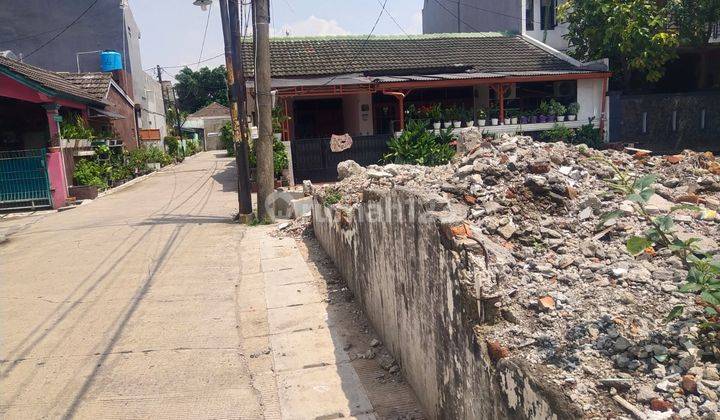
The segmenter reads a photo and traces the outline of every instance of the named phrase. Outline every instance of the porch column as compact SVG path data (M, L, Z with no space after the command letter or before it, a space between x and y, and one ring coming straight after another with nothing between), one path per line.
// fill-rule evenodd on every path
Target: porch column
M403 131L405 126L404 113L404 100L406 95L410 93L410 90L406 90L408 91L396 92L383 91L383 94L388 95L395 97L398 101L398 106L396 116L399 122L399 131Z
M60 115L58 114L59 105L54 103L43 104L47 115L50 138L47 154L47 168L51 191L53 208L57 209L65 206L68 196L68 186L67 177L65 171L65 162L61 144L59 124L55 118Z
M498 93L499 109L499 122L498 120L499 125L503 125L504 123L505 118L504 99L504 84L500 83L502 84L497 85L499 86L497 93Z

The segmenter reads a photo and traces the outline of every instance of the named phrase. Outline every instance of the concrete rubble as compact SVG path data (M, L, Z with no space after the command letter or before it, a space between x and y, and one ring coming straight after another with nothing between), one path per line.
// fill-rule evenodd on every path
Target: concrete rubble
M702 249L717 256L720 237L720 163L712 154L689 152L666 157L611 151L596 151L581 145L535 142L530 137L504 135L492 140L474 134L459 142L465 153L446 166L428 167L395 164L363 168L353 162L340 163L341 182L314 190L319 197L330 193L341 200L331 206L350 207L361 202L366 191L402 186L444 196L453 212L466 219L466 232L451 232L452 236L487 237L498 258L488 273L467 272L467 289L481 285L482 295L493 299L488 317L476 327L477 335L497 348L501 358L506 354L524 357L529 363L543 365L549 381L560 387L590 417L689 418L720 419L719 339L715 333L701 333L702 308L695 300L696 296L677 291L688 273L681 260L665 249L650 250L635 258L625 250L627 237L640 234L649 227L632 211L632 203L610 189L607 183L615 174L599 156L632 175L655 174L659 177L648 210L655 214L665 213L677 203L694 203L703 209L675 212L678 237L699 237ZM665 321L673 306L686 305L685 315L673 321ZM621 210L624 216L602 224L599 215L610 210ZM481 255L468 246L470 263ZM307 222L307 218L293 223L293 228Z

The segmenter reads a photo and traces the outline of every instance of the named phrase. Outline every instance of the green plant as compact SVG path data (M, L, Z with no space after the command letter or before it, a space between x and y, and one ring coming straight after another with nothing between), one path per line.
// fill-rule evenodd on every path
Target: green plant
M543 115L546 116L550 115L551 110L550 108L550 104L546 101L542 100L544 101L541 101L538 109L539 115Z
M445 122L449 122L458 121L459 115L458 108L454 105L452 105L444 109L444 120Z
M220 136L222 143L226 150L229 157L235 156L234 134L231 122L228 122L221 128L221 132Z
M434 122L440 122L443 117L443 112L440 104L435 104L429 109L428 113L428 117Z
M482 121L487 119L487 113L485 109L483 108L479 108L476 113L476 116L479 121Z
M549 113L549 115L560 116L561 116L565 115L566 109L566 107L554 99L551 99L548 105Z
M288 167L289 161L287 154L286 148L282 141L274 138L273 149L273 154L274 172L277 179L282 175L282 171Z
M591 123L585 124L575 131L573 139L572 138L574 144L583 144L589 147L597 149L602 146L602 141L599 129L594 127L595 126Z
M282 126L285 121L289 120L289 117L285 115L284 111L280 106L276 106L276 107L272 109L272 124L274 133L280 133L284 130Z
M665 248L681 259L688 271L685 284L679 288L681 292L698 294L703 305L707 321L704 326L715 329L719 327L718 316L720 309L720 260L713 259L698 247L699 239L693 238L683 240L677 237L673 215L680 210L700 211L699 207L687 204L676 205L664 214L652 216L647 208L649 201L656 191L651 187L657 180L657 175L631 176L618 168L615 164L603 157L594 157L611 167L616 176L607 183L612 189L624 195L632 204L634 211L649 227L641 236L630 236L626 242L626 250L635 257L646 252L654 253L654 248ZM610 220L624 216L624 212L618 210L602 213L598 229ZM683 314L684 306L678 305L668 314L668 319L672 319Z
M88 159L82 159L76 163L74 171L74 178L79 185L90 186L94 186L100 189L104 189L108 187L106 180L107 168L94 160Z
M579 111L580 108L579 103L575 102L571 102L567 107L567 113L570 115L577 115Z
M397 137L392 137L388 142L389 152L382 158L386 162L414 164L433 166L445 164L454 156L455 151L450 143L452 138L452 129L448 129L441 132L439 136L430 131L426 130L424 124L414 121L409 121L401 135Z
M166 136L164 139L165 146L167 149L168 154L172 156L176 156L178 155L179 147L179 140L177 137L171 136Z
M72 121L64 122L60 123L60 134L63 139L85 139L90 140L95 138L94 131L80 115L76 115Z
M325 195L323 200L323 204L326 206L330 206L334 204L339 203L342 199L342 195L339 190L338 190L334 188L330 188L325 191Z
M565 126L555 123L551 129L545 131L540 134L540 140L548 142L563 141L568 142L572 140L574 135L573 130Z
M492 105L488 110L488 114L489 118L494 119L500 118L499 117L499 107L496 105Z
M128 165L124 164L118 164L116 165L112 165L111 170L110 176L110 180L115 181L119 181L128 179L132 178L133 174L132 168Z

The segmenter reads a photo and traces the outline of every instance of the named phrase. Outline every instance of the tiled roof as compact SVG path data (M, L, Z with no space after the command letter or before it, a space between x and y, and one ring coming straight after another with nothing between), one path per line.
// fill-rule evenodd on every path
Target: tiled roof
M216 102L214 102L188 116L188 118L194 118L217 117L223 117L225 116L230 117L230 109Z
M59 93L94 102L100 102L97 98L90 93L85 91L61 76L60 74L4 57L0 56L0 71L4 70L21 76L46 88Z
M496 33L463 33L404 36L372 36L310 37L304 38L280 37L270 39L272 77L288 77L315 76L358 73L374 76L422 73L456 73L467 71L494 73L532 71L577 71L578 67L556 56L519 36ZM251 76L254 70L251 43L247 42L244 51L244 63L247 71Z
M57 73L70 82L88 93L98 100L105 100L112 78L112 74L110 73L95 72L81 73L64 73Z

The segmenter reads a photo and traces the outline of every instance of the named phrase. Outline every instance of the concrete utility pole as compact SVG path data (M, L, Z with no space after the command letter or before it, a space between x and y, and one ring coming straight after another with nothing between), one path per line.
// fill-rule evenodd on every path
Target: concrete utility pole
M259 137L256 145L258 194L257 198L258 208L258 216L260 220L274 221L274 203L268 202L268 198L274 191L274 168L273 153L272 110L269 25L270 21L269 10L269 0L252 0L254 27L255 59L255 88L257 99L259 123Z
M157 76L161 89L161 93L163 101L163 107L164 111L163 115L166 115L168 110L168 106L167 102L170 98L168 97L166 101L166 96L164 92L163 82L162 75L162 71L161 66L157 65ZM169 96L169 92L168 91L168 96Z

